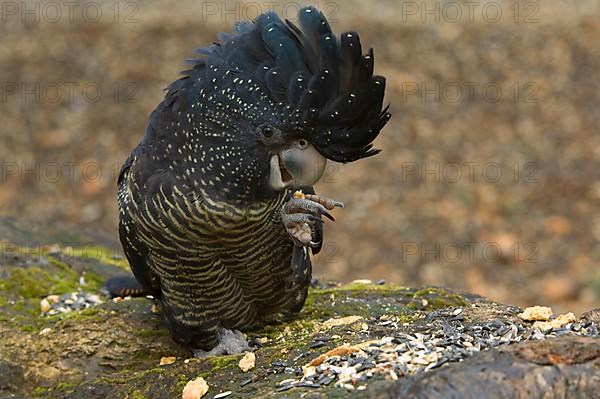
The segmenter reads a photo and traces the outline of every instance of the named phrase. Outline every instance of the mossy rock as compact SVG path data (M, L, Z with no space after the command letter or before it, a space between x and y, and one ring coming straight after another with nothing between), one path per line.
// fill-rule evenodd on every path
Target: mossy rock
M242 354L198 359L171 340L161 316L154 312L152 301L143 297L117 302L109 300L95 307L54 316L42 316L39 309L40 299L49 294L62 294L80 290L97 292L105 279L125 272L126 264L108 248L98 243L100 256L90 257L83 247L62 245L54 236L47 244L57 244L48 254L31 253L32 242L21 241L3 261L0 268L0 309L2 316L0 323L0 397L6 394L48 398L129 398L134 399L179 398L187 381L203 376L210 386L208 398L225 391L233 391L235 397L300 397L308 393L313 397L363 397L365 392L351 393L333 384L322 388L295 388L291 391L278 392L278 383L284 379L295 378L301 367L328 350L347 344L353 345L399 332L413 333L427 326L429 316L450 309L462 308L461 318L475 321L496 318L515 319L519 309L499 304L477 296L431 287L415 289L386 285L356 283L348 285L324 284L311 289L304 309L293 318L279 321L247 334L250 340L261 345L256 351L256 367L246 374L237 366ZM380 376L369 381L369 396L386 395L393 385ZM355 316L350 323L325 328L327 320L347 317ZM13 219L7 228L6 220L0 219L0 235L16 227ZM396 328L393 332L379 321L390 318L395 320ZM160 358L169 356L177 357L174 363L160 367ZM17 233L25 236L25 228L20 228ZM320 346L313 345L317 338L322 341ZM80 284L82 275L87 284ZM74 232L68 232L72 241Z

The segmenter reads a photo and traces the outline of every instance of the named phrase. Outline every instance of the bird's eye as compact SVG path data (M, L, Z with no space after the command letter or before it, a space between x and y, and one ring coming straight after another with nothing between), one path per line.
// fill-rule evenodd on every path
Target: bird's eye
M273 128L270 126L264 126L263 128L262 126L261 132L264 138L271 138L273 135Z
M307 140L304 139L300 139L298 142L298 147L302 149L303 149L307 148L309 144Z

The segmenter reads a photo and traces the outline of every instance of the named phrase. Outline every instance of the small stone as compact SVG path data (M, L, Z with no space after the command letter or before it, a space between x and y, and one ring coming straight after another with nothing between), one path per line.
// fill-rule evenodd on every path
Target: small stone
M297 383L298 382L294 379L286 379L281 381L277 384L280 386L293 385Z
M240 369L244 372L248 372L250 370L255 367L256 359L256 355L252 352L248 352L241 358L238 364Z
M40 301L40 309L42 313L47 313L50 311L51 307L50 302L45 298Z
M333 349L319 356L311 361L307 366L318 366L330 357L335 356L341 356L346 355L350 353L359 351L360 350L356 347L345 344L339 347Z
M527 307L521 314L517 315L522 319L526 321L546 321L550 319L553 313L550 307L539 306Z
M266 337L258 337L257 339L256 337L256 342L258 342L260 344L264 344L268 342L270 340Z
M290 389L294 388L295 385L293 384L285 384L287 385L282 385L276 390L279 392L286 391Z
M328 376L321 380L321 384L326 386L328 385L335 380L335 378L331 376Z
M176 359L177 358L173 356L169 356L167 357L161 357L160 361L159 366L169 365L175 363Z
M51 328L47 328L49 327L45 328L39 332L39 335L42 336L49 334L51 332Z
M583 321L592 322L600 324L600 308L596 308L582 314L580 318Z
M209 389L209 387L204 378L200 377L195 379L188 382L184 388L182 394L182 399L200 399L206 394Z
M352 281L351 284L363 284L367 285L368 284L372 284L372 281L368 279L357 279Z
M356 322L362 319L362 317L360 316L346 316L348 317L338 318L331 318L322 323L322 328L326 330L335 327L344 325L348 325Z
M308 366L304 368L303 371L304 378L308 378L316 374L316 368L313 366Z
M244 380L244 381L240 383L240 387L243 387L253 382L254 381L250 378L251 379Z
M576 321L576 316L572 313L568 313L560 315L555 319L546 322L542 321L536 321L533 325L534 328L538 328L542 331L547 331L551 329L557 329L562 327L568 324Z

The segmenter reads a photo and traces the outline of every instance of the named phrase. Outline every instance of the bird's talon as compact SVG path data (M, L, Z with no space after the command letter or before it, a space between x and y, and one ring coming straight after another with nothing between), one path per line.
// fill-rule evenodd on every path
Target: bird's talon
M333 200L321 196L310 194L302 196L294 196L282 206L281 215L283 224L297 246L318 248L322 243L313 241L316 234L314 230L316 224L324 224L323 216L331 221L335 221L335 217L328 211L336 207L344 207L341 202Z
M336 207L343 208L341 209L345 208L345 207L344 203L338 201L334 201L334 204L332 204Z
M342 202L338 201L322 196L314 194L306 194L305 197L306 200L312 201L321 205L327 209L330 210L334 209L335 207L344 208L345 206Z
M324 224L324 222L321 218L311 215L309 215L309 219L312 221L319 223Z
M334 221L335 221L335 219L327 210L323 210L321 214L329 219L329 220Z

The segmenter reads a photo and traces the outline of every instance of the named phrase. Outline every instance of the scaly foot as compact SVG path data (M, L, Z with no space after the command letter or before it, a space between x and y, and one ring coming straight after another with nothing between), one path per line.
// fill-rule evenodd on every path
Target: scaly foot
M219 344L214 348L209 351L198 349L193 350L194 357L199 358L203 358L211 356L228 355L238 354L250 349L245 334L237 330L231 330L223 328L219 332Z
M324 216L333 221L336 219L328 212L336 207L344 208L344 204L340 202L315 194L303 194L297 191L288 202L284 204L281 211L282 221L285 227L297 246L304 247L308 246L315 247L321 243L314 241L316 235L315 230L315 225L324 223L321 217Z

